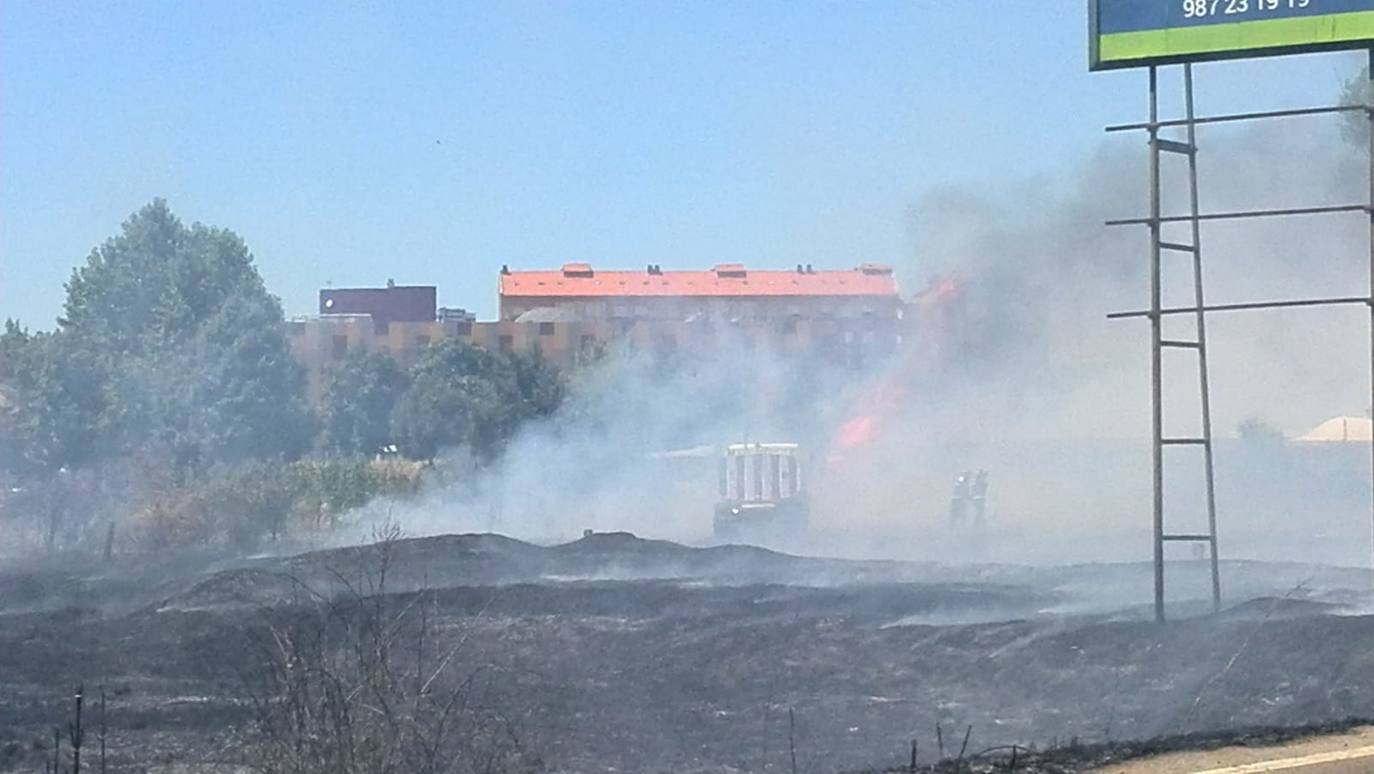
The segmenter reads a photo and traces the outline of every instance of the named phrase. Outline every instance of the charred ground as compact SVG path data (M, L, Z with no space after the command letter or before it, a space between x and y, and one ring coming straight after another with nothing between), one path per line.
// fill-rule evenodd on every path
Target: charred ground
M955 755L971 727L970 753L1001 745L1076 745L1099 752L1055 758L1063 770L1144 746L1087 748L1083 745L1250 728L1318 724L1374 714L1374 616L1359 615L1361 573L1293 565L1228 564L1231 587L1248 600L1217 615L1183 617L1159 627L1120 602L1123 589L1144 588L1144 567L1100 565L1065 568L981 567L800 558L747 547L696 548L609 533L547 548L491 535L445 536L392 543L384 592L388 605L426 605L436 629L457 646L451 669L472 677L476 699L499 710L523 745L557 771L790 771L793 751L802 771L862 770L906 763L911 739L919 739L923 761L937 757L936 727L943 729L945 754ZM105 684L110 692L111 752L123 771L170 763L231 770L240 761L259 634L268 623L306 615L319 600L374 587L378 548L365 546L268 559L13 568L0 573L0 768L41 770L42 747L65 719L73 686ZM1175 572L1185 583L1192 568L1180 563Z

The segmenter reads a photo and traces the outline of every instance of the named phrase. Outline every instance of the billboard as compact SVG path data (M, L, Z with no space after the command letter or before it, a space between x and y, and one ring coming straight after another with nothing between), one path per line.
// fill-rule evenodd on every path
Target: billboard
M1217 59L1265 56L1326 50L1368 48L1374 45L1374 0L1089 0L1090 36L1090 69L1099 70Z

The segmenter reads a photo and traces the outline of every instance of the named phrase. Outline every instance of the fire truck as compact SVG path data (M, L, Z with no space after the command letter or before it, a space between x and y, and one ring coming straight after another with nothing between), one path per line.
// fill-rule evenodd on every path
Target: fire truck
M808 522L809 510L802 477L802 456L797 443L737 443L723 447L718 463L719 499L715 507L713 526L714 535L719 539L760 539L793 537L805 531Z

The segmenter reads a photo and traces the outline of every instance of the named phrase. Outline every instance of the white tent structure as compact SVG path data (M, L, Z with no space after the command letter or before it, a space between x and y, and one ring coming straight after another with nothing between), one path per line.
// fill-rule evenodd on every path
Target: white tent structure
M1370 443L1374 436L1374 423L1369 418L1344 416L1328 419L1295 440L1299 442L1314 443Z

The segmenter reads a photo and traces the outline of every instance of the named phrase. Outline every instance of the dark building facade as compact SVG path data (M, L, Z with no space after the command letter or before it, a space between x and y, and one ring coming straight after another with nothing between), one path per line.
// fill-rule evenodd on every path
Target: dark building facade
M437 316L437 292L435 286L399 286L390 281L383 288L326 288L319 291L319 315L369 315L375 323L383 325L393 322L433 322Z

